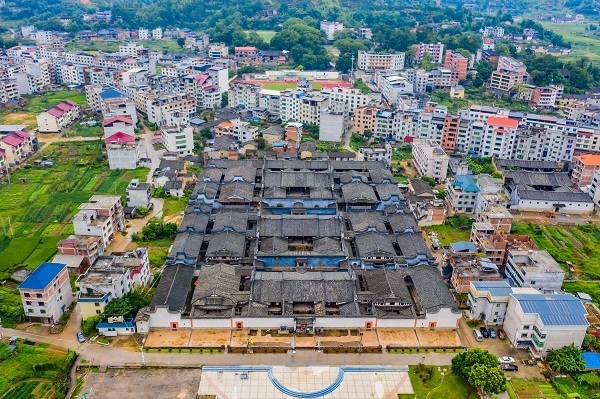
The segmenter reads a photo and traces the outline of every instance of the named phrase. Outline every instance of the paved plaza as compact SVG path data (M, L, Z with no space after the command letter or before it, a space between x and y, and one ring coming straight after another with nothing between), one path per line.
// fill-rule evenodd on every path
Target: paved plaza
M201 398L205 395L215 395L219 399L279 399L300 397L305 398L348 399L386 399L397 398L399 394L413 394L407 368L400 367L396 368L379 366L359 367L348 366L340 367L317 366L313 367L287 367L253 366L215 367L205 366L202 371L198 394Z

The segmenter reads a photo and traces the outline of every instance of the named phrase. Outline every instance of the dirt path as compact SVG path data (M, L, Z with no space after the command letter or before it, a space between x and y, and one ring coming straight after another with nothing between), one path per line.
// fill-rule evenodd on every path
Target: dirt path
M128 248L132 241L132 235L141 231L151 219L162 216L163 210L164 200L159 198L153 198L152 202L154 206L152 212L151 212L143 218L137 219L131 219L127 221L128 226L127 229L127 233L125 236L119 233L115 234L114 240L107 249L108 252L122 252L132 248Z

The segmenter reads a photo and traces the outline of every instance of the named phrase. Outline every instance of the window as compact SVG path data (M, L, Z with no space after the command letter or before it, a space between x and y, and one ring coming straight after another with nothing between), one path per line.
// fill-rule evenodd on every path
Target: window
M101 311L100 310L96 310L96 314L101 314Z
M43 309L41 310L40 311L41 314L45 314L46 312L47 311Z
M523 329L526 330L530 329L530 326L529 325L525 325L524 324Z
M29 312L27 313L33 313L34 311L34 310L30 308L26 310Z

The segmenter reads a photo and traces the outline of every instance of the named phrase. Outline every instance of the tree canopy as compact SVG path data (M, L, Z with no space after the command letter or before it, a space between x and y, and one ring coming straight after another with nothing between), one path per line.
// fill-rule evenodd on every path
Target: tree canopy
M558 372L572 374L583 371L585 368L585 362L582 358L580 349L576 347L573 344L559 349L552 349L548 351L547 358L548 364L553 370Z

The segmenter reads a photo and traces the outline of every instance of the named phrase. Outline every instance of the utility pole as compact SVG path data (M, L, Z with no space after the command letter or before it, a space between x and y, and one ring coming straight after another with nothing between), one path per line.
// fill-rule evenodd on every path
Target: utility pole
M354 76L354 54L352 54L351 57L351 64L350 77L353 78Z

